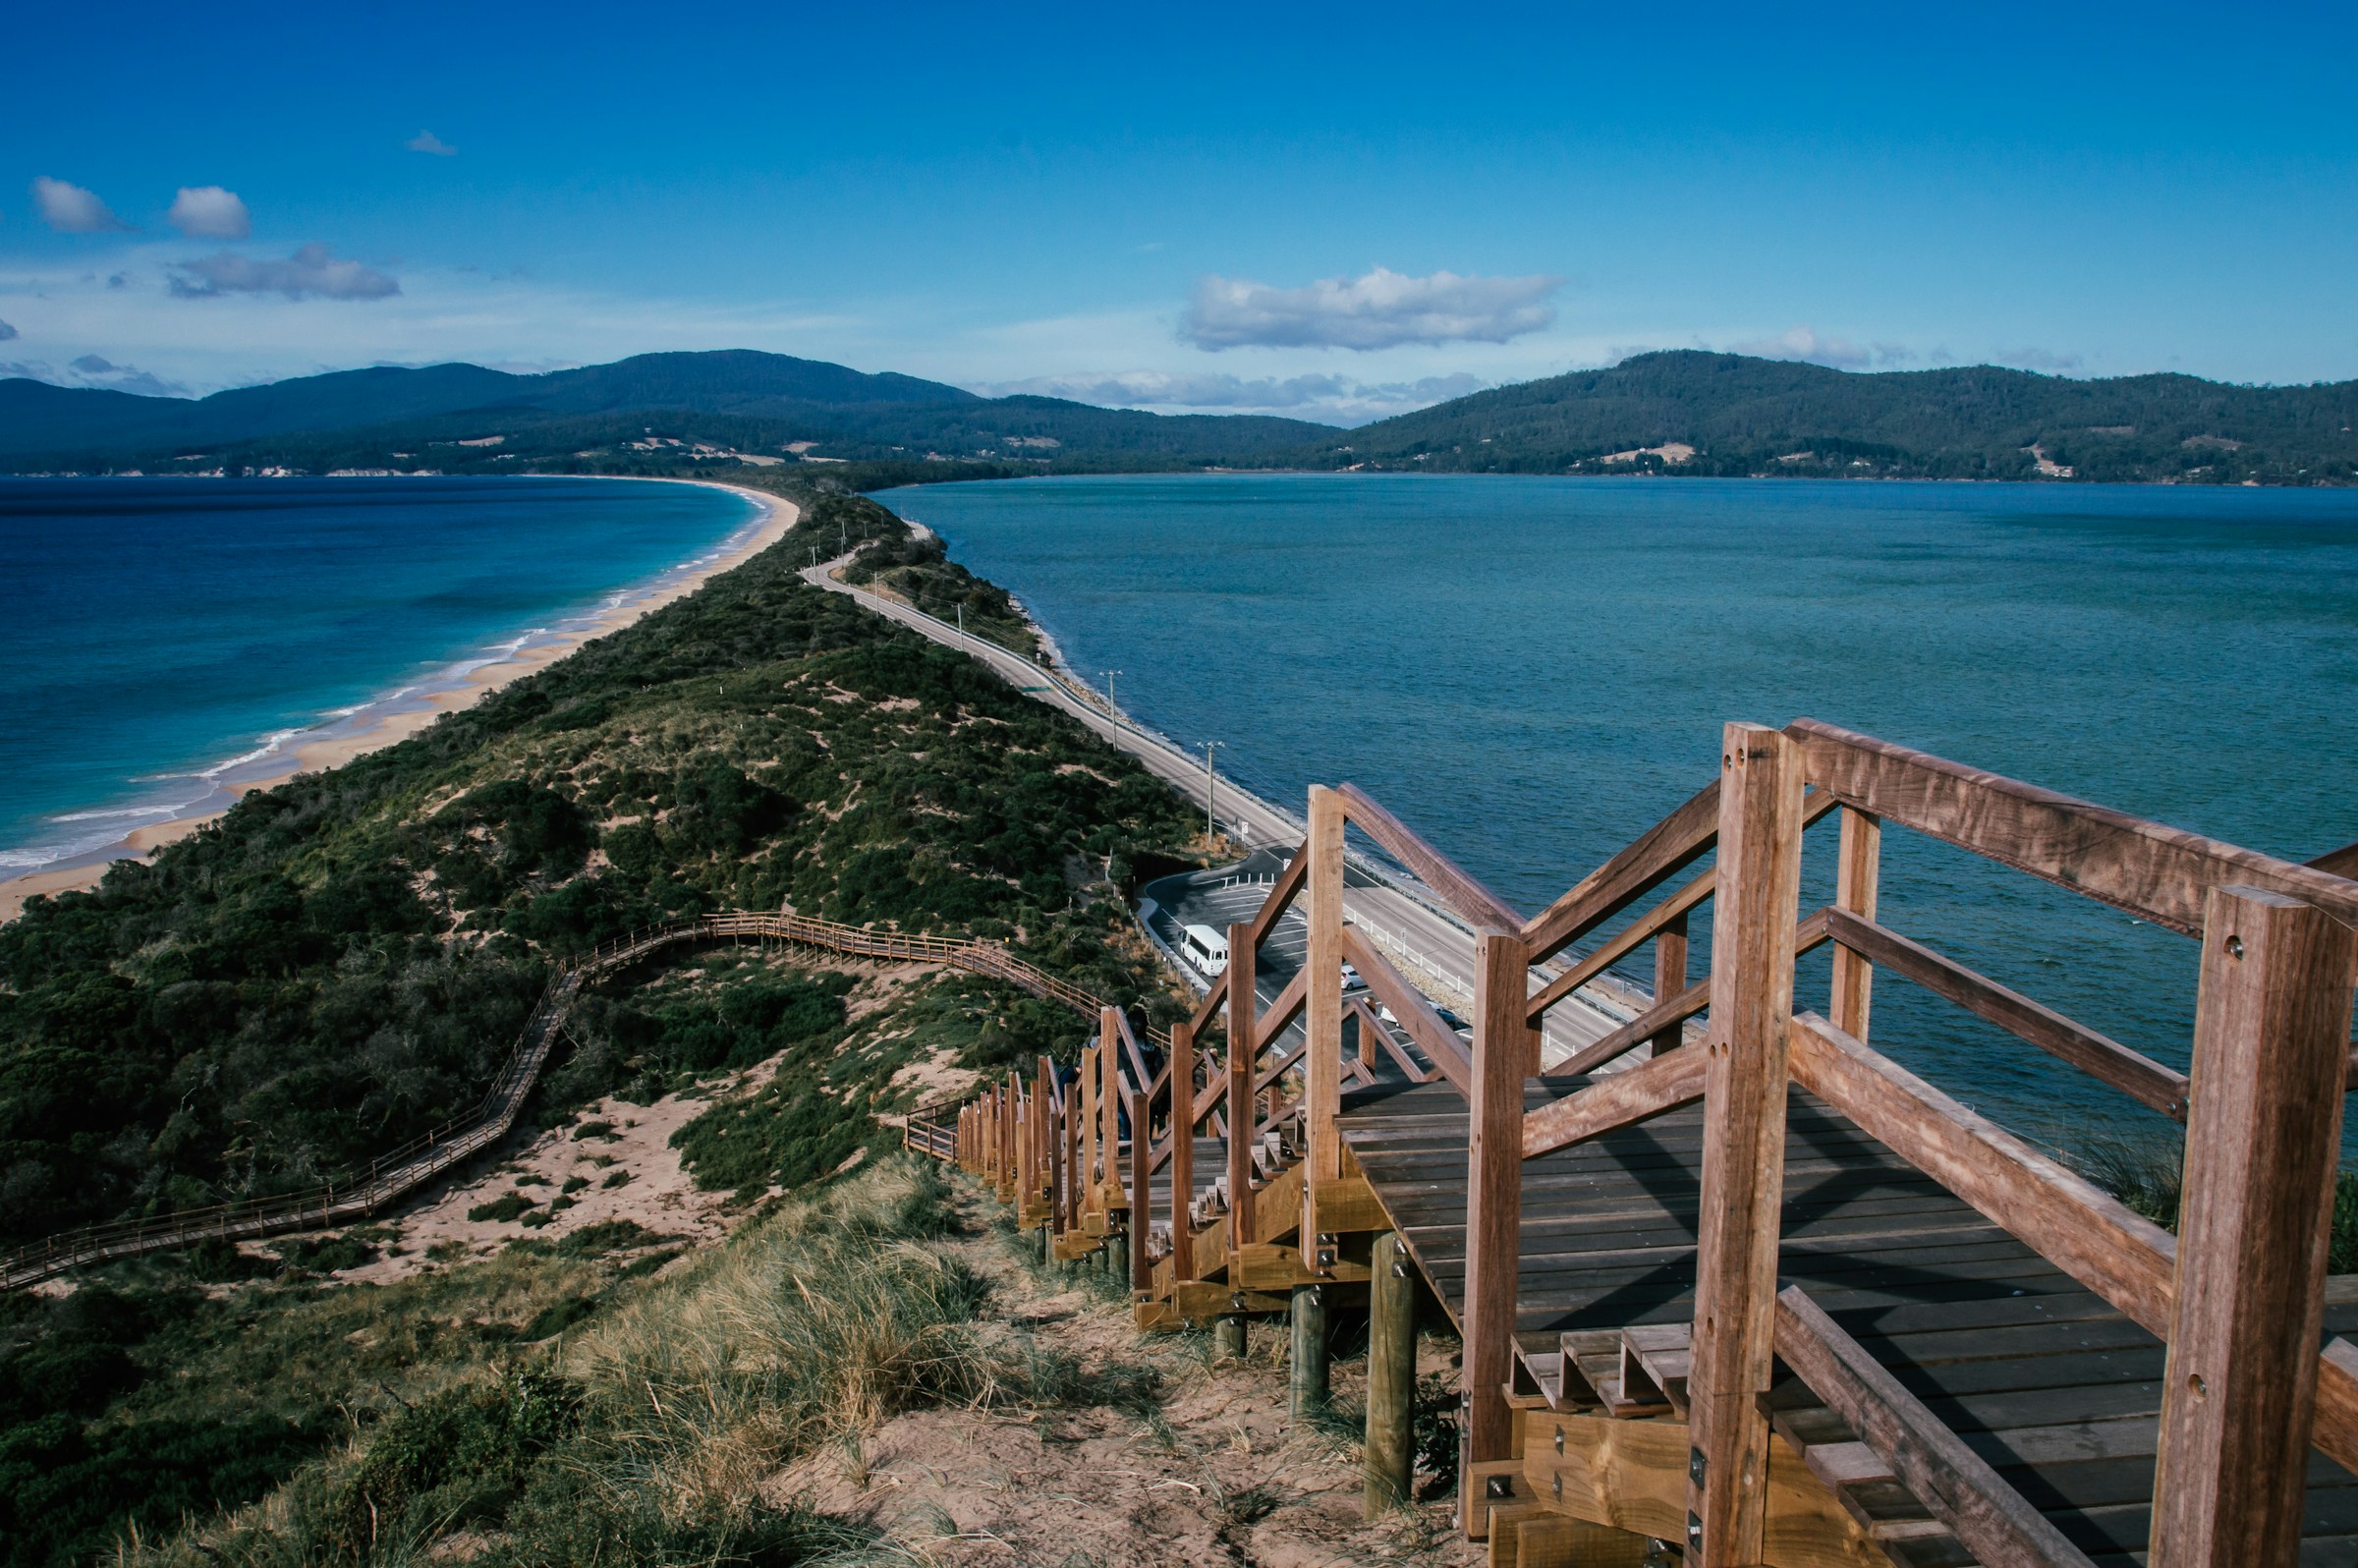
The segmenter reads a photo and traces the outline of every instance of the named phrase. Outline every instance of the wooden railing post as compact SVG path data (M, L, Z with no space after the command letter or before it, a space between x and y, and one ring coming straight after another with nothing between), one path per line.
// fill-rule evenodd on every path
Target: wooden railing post
M1085 1048L1080 1058L1081 1125L1080 1177L1075 1221L1076 1225L1085 1224L1083 1216L1098 1208L1098 1144L1102 1122L1098 1112L1100 1051L1098 1045L1094 1042Z
M1416 1373L1415 1286L1406 1250L1395 1232L1377 1234L1371 1248L1370 1343L1365 1428L1363 1515L1371 1521L1410 1501L1414 1460L1413 1408Z
M1797 925L1804 780L1801 748L1775 728L1730 722L1723 732L1695 1316L1689 1391L1691 1443L1687 1561L1691 1568L1743 1568L1763 1562L1770 1428L1758 1401L1770 1383L1784 1156L1787 1057Z
M1227 988L1227 1107L1226 1171L1229 1210L1227 1234L1231 1252L1256 1240L1253 1221L1251 1145L1255 1125L1253 1082L1257 1050L1259 1003L1256 988L1256 952L1250 924L1240 923L1229 925L1229 956L1224 978Z
M1342 997L1344 860L1344 798L1326 786L1312 786L1309 798L1309 834L1305 848L1311 857L1305 888L1309 930L1306 972L1303 1128L1306 1143L1299 1253L1305 1268L1324 1273L1335 1261L1335 1238L1318 1228L1318 1203L1321 1190L1341 1180L1341 1145L1336 1130L1342 1070Z
M1193 1165L1195 1134L1193 1115L1196 1100L1194 1036L1190 1023L1183 1021L1173 1024L1170 1062L1170 1228L1174 1283L1196 1279L1191 1210L1194 1178Z
M1130 1196L1127 1229L1128 1283L1134 1294L1151 1289L1148 1250L1151 1210L1151 1151L1150 1095L1144 1088L1134 1088L1129 1097L1131 1126Z
M1108 1005L1100 1009L1100 1041L1098 1059L1101 1164L1100 1177L1104 1192L1102 1204L1109 1217L1121 1195L1122 1184L1118 1161L1121 1112L1119 1022L1115 1009Z
M1055 1152L1054 1067L1049 1055L1042 1053L1036 1057L1033 1099L1036 1110L1034 1121L1034 1169L1029 1201L1037 1204L1046 1205L1053 1193Z
M1847 806L1842 812L1834 906L1871 922L1876 920L1880 869L1881 819ZM1829 1019L1837 1028L1864 1043L1869 1036L1873 967L1864 956L1836 943L1833 949Z
M1529 948L1517 932L1491 929L1477 933L1475 963L1476 1009L1470 1112L1463 1369L1467 1457L1476 1465L1510 1457L1512 1413L1504 1395L1514 1368L1525 1085L1535 1058L1536 1031L1528 1024ZM1469 1533L1481 1529L1484 1511L1471 1489L1477 1483L1470 1469L1464 1482L1460 1518Z
M1683 913L1664 924L1655 937L1655 969L1653 999L1658 1004L1677 996L1686 988L1690 954L1689 917ZM1676 1047L1682 1042L1685 1025L1681 1023L1667 1028L1648 1041L1652 1052L1657 1055Z
M2154 1568L2292 1564L2300 1552L2331 1206L2338 1157L2358 933L2306 902L2250 887L2220 886L2208 892L2191 1081L2175 1295L2163 1394L2150 1553Z

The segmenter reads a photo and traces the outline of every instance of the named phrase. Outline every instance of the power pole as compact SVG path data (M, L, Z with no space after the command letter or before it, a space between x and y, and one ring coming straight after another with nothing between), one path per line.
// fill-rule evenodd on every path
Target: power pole
M1118 702L1115 697L1115 679L1126 672L1115 669L1109 669L1102 672L1106 682L1106 692L1109 713L1118 720L1119 714Z

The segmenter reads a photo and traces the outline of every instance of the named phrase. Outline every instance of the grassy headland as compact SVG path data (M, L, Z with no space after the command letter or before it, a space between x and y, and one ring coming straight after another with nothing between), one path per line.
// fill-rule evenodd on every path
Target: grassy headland
M1134 937L1118 890L1138 858L1186 859L1199 826L1187 807L1129 758L974 664L796 577L813 553L858 547L855 569L932 608L965 604L970 628L1021 646L1024 625L1001 590L974 579L872 500L795 486L804 518L781 543L683 599L390 748L248 798L214 825L0 926L0 1244L66 1227L309 1187L473 1105L557 960L648 922L723 908L792 909L835 921L996 937L1086 987L1166 1017L1178 1005ZM258 1497L382 1417L411 1449L366 1448L384 1476L279 1495L306 1534L303 1560L362 1560L427 1538L443 1502L499 1492L561 1534L585 1505L539 1487L538 1456L619 1442L594 1387L545 1384L513 1353L605 1302L650 1238L618 1234L548 1246L385 1287L323 1286L317 1275L366 1257L387 1238L365 1232L337 1241L121 1264L68 1296L0 1298L0 1529L7 1568L84 1558L133 1524L149 1533ZM718 954L681 959L584 1000L527 1116L542 1125L603 1094L708 1093L713 1102L674 1140L701 1186L759 1194L812 1181L887 1137L872 1119L917 1097L904 1067L928 1056L980 1069L1073 1050L1088 1031L1072 1012L973 977L933 976L854 1018L845 976ZM654 1557L755 1539L693 1508L615 1527ZM949 1292L924 1313L972 1314L963 1290L876 1253L879 1291ZM782 1541L803 1526L780 1518L755 1532Z

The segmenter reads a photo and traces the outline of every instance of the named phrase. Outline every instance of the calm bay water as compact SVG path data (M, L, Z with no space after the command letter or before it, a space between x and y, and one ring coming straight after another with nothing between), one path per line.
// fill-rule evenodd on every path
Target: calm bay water
M1254 789L1298 809L1310 781L1357 781L1525 911L1540 907L1713 776L1721 721L1813 716L2298 861L2358 839L2358 492L2239 489L1327 476L1073 478L921 488L883 498L945 535L959 561L1015 590L1093 681L1111 668L1123 706L1181 742L1227 741L1221 763ZM2187 1060L2196 945L1931 842L1895 832L1885 842L1885 922L2174 1065ZM1967 1100L2062 1143L2158 1131L2162 1119L1893 980L1877 990L1876 1039ZM1822 901L1831 866L1830 822L1816 835L1810 869ZM1823 954L1803 986L1822 990Z
M267 746L402 690L431 682L611 603L619 591L711 549L756 519L750 502L706 487L613 480L343 479L0 479L0 876L74 857L212 797L233 759L267 768Z

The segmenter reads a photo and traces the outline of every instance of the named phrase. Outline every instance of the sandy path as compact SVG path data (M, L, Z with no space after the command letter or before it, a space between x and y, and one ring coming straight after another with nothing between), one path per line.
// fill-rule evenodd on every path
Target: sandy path
M715 481L668 480L724 490L751 500L761 509L761 517L738 546L690 571L665 574L607 612L500 660L478 666L449 686L403 699L400 704L353 733L293 738L282 758L284 767L237 782L239 791L271 788L302 772L323 771L415 735L446 712L465 708L489 693L547 667L584 644L627 626L650 612L694 592L711 578L739 565L780 539L799 518L799 508L775 495ZM222 814L213 811L140 827L75 866L44 869L0 881L0 924L13 919L31 896L94 887L113 861L141 858Z

